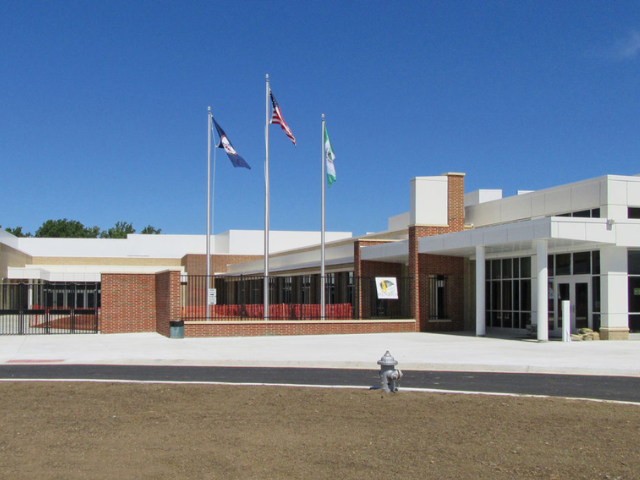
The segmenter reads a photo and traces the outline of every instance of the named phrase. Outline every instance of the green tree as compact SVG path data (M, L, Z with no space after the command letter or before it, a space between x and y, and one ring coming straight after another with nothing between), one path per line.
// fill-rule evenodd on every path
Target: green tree
M148 226L144 228L141 232L141 234L159 234L161 233L161 229L155 229L153 226L149 225Z
M124 222L118 221L115 226L111 228L106 231L102 231L100 235L101 238L122 239L126 238L128 234L132 234L136 232L131 223Z
M24 233L22 232L22 228L23 227L20 226L13 228L8 227L4 229L6 231L17 237L30 237L34 236L30 233Z
M35 234L36 237L59 238L97 238L100 233L100 228L96 226L92 227L85 227L81 222L73 220L69 220L65 219L53 220L48 220L39 227Z

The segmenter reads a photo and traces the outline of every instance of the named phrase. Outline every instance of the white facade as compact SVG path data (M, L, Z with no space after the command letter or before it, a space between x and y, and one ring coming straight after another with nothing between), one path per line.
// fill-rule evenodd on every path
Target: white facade
M624 338L630 327L629 317L640 312L629 312L629 281L627 260L629 250L640 249L640 219L629 218L629 208L640 208L640 177L609 175L534 192L527 192L503 199L501 190L485 190L465 194L465 231L419 238L419 253L465 257L473 261L479 258L491 266L493 260L505 260L506 265L520 265L520 258L526 258L530 269L530 305L527 311L541 341L561 333L561 321L557 299L564 295L573 302L571 326L574 333L578 326L599 327L605 338ZM516 298L514 291L506 293L511 296L506 302L502 291L488 300L501 304L495 313L485 310L486 287L492 288L500 281L513 285L512 272L507 280L491 277L487 273L475 279L476 331L483 335L485 327L513 329L514 320L510 317L505 328L505 310L522 315L514 307L502 309ZM408 242L367 247L362 253L362 260L387 261L392 257L398 262L408 257ZM546 261L575 262L587 257L587 251L590 257L589 274L575 274L571 263L559 273Z
M502 199L495 199L466 206L466 222L474 224L473 230L437 237L420 239L420 252L465 256L475 260L479 246L483 249L486 260L530 257L532 262L532 297L531 306L532 322L538 326L537 335L540 340L546 340L549 335L558 336L561 328L560 323L559 301L563 295L572 302L571 327L574 333L580 324L592 328L598 325L606 338L623 338L629 327L629 313L628 249L640 249L640 220L629 218L629 207L640 207L640 178L610 175ZM596 273L581 274L575 272L576 265L567 265L561 275L546 263L546 259L576 262L576 257L587 258L585 252L593 252L591 268L595 268L595 257L600 262ZM487 296L485 288L492 280L476 283L476 296ZM492 326L500 321L495 319L488 321L476 312L478 321ZM580 302L586 319L580 321ZM545 262L540 266L541 255L546 255ZM584 298L578 298L580 287Z
M125 239L38 238L18 238L4 231L0 231L0 249L2 244L12 248L26 260L22 264L5 266L5 271L0 271L0 276L7 279L36 280L74 282L99 282L102 273L154 273L169 269L178 269L185 272L179 261L187 254L206 254L206 235L153 235L131 234ZM211 253L218 255L260 255L264 253L263 243L264 231L231 230L211 237ZM270 252L274 254L282 251L312 246L320 242L320 232L300 232L270 231ZM326 238L330 241L352 238L351 232L326 232Z

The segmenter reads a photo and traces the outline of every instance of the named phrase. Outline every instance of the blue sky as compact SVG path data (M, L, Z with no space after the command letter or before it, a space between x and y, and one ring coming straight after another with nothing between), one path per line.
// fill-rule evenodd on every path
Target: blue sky
M169 234L204 234L206 222L207 107L211 105L215 118L253 170L234 169L222 150L217 150L214 198L214 232L264 228L264 167L265 75L270 74L271 87L299 144L295 148L277 125L270 126L271 230L320 230L321 116L324 112L336 157L337 182L326 192L326 230L362 233L386 229L387 217L408 211L410 178L453 171L466 173L466 191L495 187L512 196L518 190L535 190L606 174L640 174L640 1L562 1L302 1L28 1L0 1L0 186L2 193L0 224L33 232L47 219L68 218L107 229L119 221L131 222L138 231L150 224Z

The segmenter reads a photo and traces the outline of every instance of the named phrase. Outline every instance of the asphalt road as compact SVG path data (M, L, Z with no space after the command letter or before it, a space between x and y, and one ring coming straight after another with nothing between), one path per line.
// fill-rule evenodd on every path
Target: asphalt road
M376 387L380 385L377 370L298 368L232 367L87 365L0 365L0 379L85 380L127 380L134 381L207 382L335 386ZM399 388L417 388L450 391L520 394L635 402L640 402L640 377L626 377L530 374L424 371L403 371L404 376Z

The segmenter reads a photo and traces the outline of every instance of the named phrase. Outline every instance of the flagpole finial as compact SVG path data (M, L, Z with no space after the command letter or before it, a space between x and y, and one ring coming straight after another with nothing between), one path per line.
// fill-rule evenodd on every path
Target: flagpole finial
M322 115L322 119L324 120L325 116L324 112Z
M211 107L209 105L208 109L209 113L211 111Z
M266 74L266 78L268 81L269 77L269 74Z

